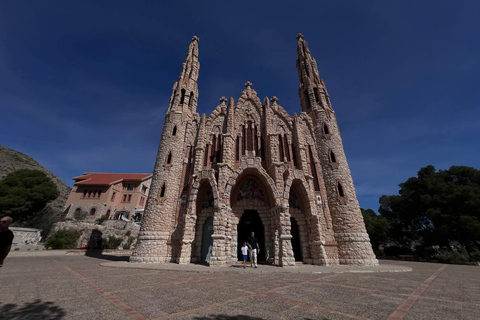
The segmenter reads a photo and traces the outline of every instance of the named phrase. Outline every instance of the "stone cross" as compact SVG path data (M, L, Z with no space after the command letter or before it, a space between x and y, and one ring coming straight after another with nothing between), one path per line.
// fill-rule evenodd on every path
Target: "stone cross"
M272 105L276 105L278 100L280 100L275 96L274 95L271 99Z
M199 38L195 35L192 39L192 41L196 41L199 42Z
M253 84L249 81L248 80L245 84L245 86L247 89L251 89L251 88Z
M296 37L297 40L302 39L303 39L303 34L299 33Z
M222 105L226 104L227 100L228 99L224 96L223 95L220 99L220 102Z

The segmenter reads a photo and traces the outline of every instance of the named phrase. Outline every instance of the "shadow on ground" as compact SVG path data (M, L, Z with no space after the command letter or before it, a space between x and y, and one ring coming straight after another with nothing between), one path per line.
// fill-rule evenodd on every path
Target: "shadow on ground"
M5 304L0 307L0 318L3 320L14 320L12 319L21 320L48 320L61 319L65 316L65 312L61 307L56 306L54 302L43 302L38 299L34 301L26 303L22 305L12 304Z
M265 320L262 318L254 317L243 315L227 316L229 315L211 315L207 317L195 317L194 320ZM322 318L320 319L315 319L318 320L328 320L328 318ZM303 320L314 320L312 319L306 318Z
M88 250L85 252L85 256L98 259L113 261L124 261L128 262L129 260L129 256L117 256L113 255L103 254L102 250Z

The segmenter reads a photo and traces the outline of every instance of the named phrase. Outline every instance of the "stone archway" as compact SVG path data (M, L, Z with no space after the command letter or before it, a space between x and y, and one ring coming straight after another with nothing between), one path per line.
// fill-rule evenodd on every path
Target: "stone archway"
M313 264L325 264L325 254L322 242L322 222L328 226L323 218L317 215L317 208L315 200L315 196L311 191L310 187L301 171L295 170L295 172L291 171L285 184L284 195L288 195L288 199L284 196L284 203L288 205L288 211L290 223L290 229L292 236L292 248L294 252L295 260L298 261L299 255L304 263ZM295 238L294 231L298 233L296 240Z
M265 247L265 227L257 211L255 210L245 210L237 226L237 255L238 261L242 260L241 250L240 249L244 241L246 241L251 234L253 231L259 243L260 251L258 258L258 262L263 262L266 260Z
M220 199L213 170L204 170L195 176L188 197L187 210L184 220L183 235L181 252L177 262L180 263L200 262L201 258L201 249L202 243L203 225L209 217L213 217L218 210L218 206ZM209 189L211 191L207 207L204 202Z
M259 259L270 263L274 263L274 233L273 228L275 217L271 210L277 206L275 200L276 190L273 181L261 167L262 172L257 168L246 168L242 170L237 170L237 175L235 175L235 180L229 179L230 188L227 184L227 189L231 188L225 193L229 195L228 202L231 206L231 210L232 214L229 214L228 226L226 235L227 241L226 240L227 255L232 262L237 261L238 257L238 249L240 244L239 232L244 232L245 228L242 219L246 213L251 215L255 211L255 217L258 217L257 224L264 227L262 231L258 230L259 233L263 233L262 241L259 241L262 245Z

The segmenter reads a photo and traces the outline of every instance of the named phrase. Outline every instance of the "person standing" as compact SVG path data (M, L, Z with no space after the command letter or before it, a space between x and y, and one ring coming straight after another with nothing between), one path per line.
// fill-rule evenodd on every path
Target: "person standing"
M0 218L0 267L3 267L3 263L5 258L6 258L10 251L14 236L13 232L9 229L10 224L14 221L13 220L12 218L8 216L3 216L5 217Z
M258 241L255 236L255 232L251 232L251 236L248 238L247 243L250 250L250 255L251 267L253 268L254 264L256 269L257 267L257 254L258 254L260 250L259 246Z
M243 258L243 268L245 269L246 264L247 262L247 258L249 247L248 247L246 242L244 240L243 245L241 248L241 250Z

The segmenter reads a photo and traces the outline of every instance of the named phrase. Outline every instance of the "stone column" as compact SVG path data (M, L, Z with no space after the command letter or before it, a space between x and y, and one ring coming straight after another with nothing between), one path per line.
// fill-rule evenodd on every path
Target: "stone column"
M188 264L191 262L192 250L192 243L194 242L196 222L196 213L195 202L191 201L189 205L185 219L184 233L183 238L181 244L181 249L180 254L176 261L177 263L182 264Z
M278 240L279 242L279 265L283 267L294 266L295 264L295 260L293 251L291 243L291 237L292 239L291 231L290 216L288 211L288 207L281 206L277 208L277 218L279 221L279 234Z
M227 221L226 206L222 205L221 207L216 206L215 208L213 226L213 232L212 236L213 240L213 244L211 258L209 264L211 266L216 266L223 265L227 263L227 258L225 254L226 237L225 232Z

